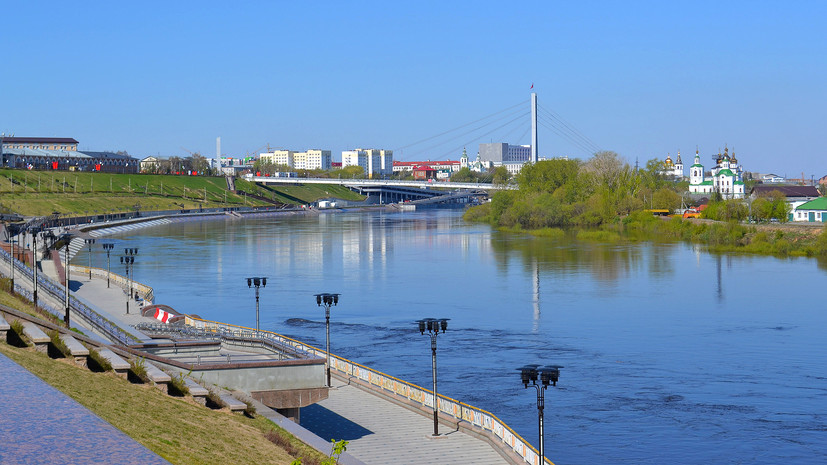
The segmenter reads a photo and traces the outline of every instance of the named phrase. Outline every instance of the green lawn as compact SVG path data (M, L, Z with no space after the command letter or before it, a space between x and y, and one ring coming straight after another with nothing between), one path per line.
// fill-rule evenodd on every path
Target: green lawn
M365 198L341 186L331 185L280 186L267 188L239 179L235 183L238 194L227 191L225 177L156 175L144 174L119 174L55 171L35 171L0 169L0 211L13 212L28 216L42 216L57 212L74 216L132 211L137 207L142 210L162 210L271 205L266 202L244 195L244 191L261 196L283 204L309 204L323 198L332 197L357 201Z

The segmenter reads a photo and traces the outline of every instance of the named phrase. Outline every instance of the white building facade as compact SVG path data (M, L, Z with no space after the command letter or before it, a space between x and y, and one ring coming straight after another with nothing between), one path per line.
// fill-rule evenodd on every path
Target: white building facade
M393 174L393 154L392 150L378 149L360 149L342 151L342 167L355 166L359 166L363 168L365 175L371 178L389 176Z
M288 150L275 150L271 152L260 153L259 159L264 162L268 162L277 165L287 166L294 169L319 170L330 170L332 166L332 152L328 150L311 149L303 152Z
M717 165L711 169L712 177L705 177L704 170L704 166L700 163L700 159L697 149L693 164L690 168L690 175L689 192L694 193L711 194L716 192L721 194L722 198L727 199L737 199L744 198L745 194L745 187L742 176L742 170L734 156L731 159L728 153L728 149L725 148L724 155L719 154L717 160Z

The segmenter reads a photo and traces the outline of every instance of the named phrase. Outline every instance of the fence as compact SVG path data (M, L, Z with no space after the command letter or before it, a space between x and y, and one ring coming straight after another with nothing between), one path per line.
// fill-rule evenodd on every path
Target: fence
M540 459L537 450L492 413L439 394L438 407L440 412L459 421L464 421L472 425L492 439L491 443L498 447L510 449L529 464L540 465ZM331 369L344 375L357 378L365 382L373 389L380 390L400 400L405 400L409 403L433 409L434 395L432 391L340 357L331 354ZM242 334L251 337L255 335L255 329L195 318L187 316L185 324L193 326L207 333L227 333ZM288 337L269 331L259 331L263 337L318 357L327 357L327 352Z
M97 330L111 339L123 345L128 345L138 341L137 339L90 308L84 303L69 294L69 307L85 321ZM9 268L9 260L13 260L15 269L15 277L25 277L30 284L34 282L33 271L18 260L13 258L5 250L0 250L3 263L0 267L0 273L5 275ZM44 292L59 302L66 302L64 288L39 272L37 281L39 292ZM46 304L39 293L36 305L60 318L64 317L65 309L58 309ZM15 282L15 292L33 302L33 293Z

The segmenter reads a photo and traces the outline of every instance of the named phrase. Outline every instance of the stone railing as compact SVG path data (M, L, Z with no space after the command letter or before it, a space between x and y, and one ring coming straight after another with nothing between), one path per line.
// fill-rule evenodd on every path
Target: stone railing
M498 447L512 451L529 464L540 465L540 457L536 449L492 413L448 397L438 395L438 408L441 413L455 419L459 422L465 422L490 439L492 444ZM434 404L434 396L432 391L340 357L331 354L331 369L343 375L353 377L361 380L370 387L403 402L432 409ZM187 316L186 323L208 333L213 332L220 333L231 332L254 335L255 329L195 318ZM269 331L259 331L269 339L273 339L283 344L319 357L327 357L327 352L288 337ZM546 463L552 463L546 459Z

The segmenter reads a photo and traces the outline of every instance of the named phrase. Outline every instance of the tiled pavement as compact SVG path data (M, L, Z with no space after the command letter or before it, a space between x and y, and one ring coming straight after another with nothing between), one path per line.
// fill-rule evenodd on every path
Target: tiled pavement
M6 465L29 464L103 464L148 465L169 463L160 457L101 419L69 397L53 388L0 353L0 464Z
M372 394L334 379L334 389L329 390L329 398L318 403L301 409L301 425L323 438L349 441L347 452L369 465L424 465L437 464L441 465L462 464L486 465L493 464L501 465L509 463L487 443L463 433L452 431L440 424L440 437L433 439L433 419L380 399Z

